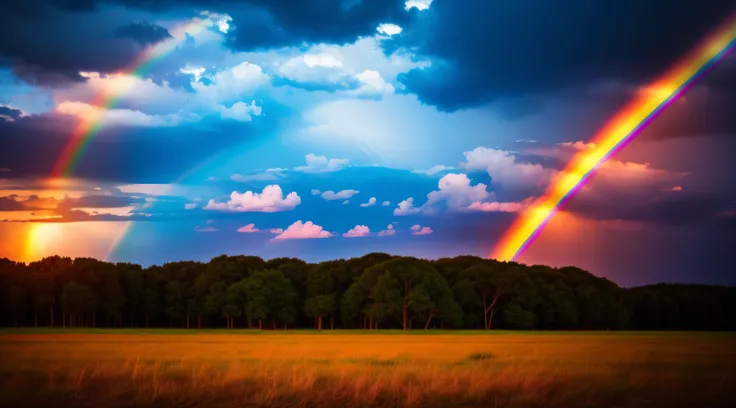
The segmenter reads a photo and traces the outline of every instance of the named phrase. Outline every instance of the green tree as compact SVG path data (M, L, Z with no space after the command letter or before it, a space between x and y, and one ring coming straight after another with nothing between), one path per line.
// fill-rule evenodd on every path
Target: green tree
M79 284L73 281L64 285L61 295L61 299L62 309L64 314L69 314L69 326L76 326L84 325L86 320L84 316L95 312L99 300L92 290L88 286Z
M117 321L122 328L123 324L122 311L125 306L127 300L122 286L120 284L120 279L118 274L116 271L112 271L105 274L104 279L98 291L101 302L100 306L102 311L108 316L113 317L113 326L116 326ZM93 326L95 325L93 317Z
M270 319L272 323L272 327L276 328L277 323L289 324L293 323L296 313L296 293L289 280L278 270L257 271L243 281L243 291L247 300L245 311L251 318L259 321L259 328L263 327L262 321Z
M534 296L535 289L533 283L518 264L512 263L504 263L491 260L476 264L461 272L454 291L462 303L466 305L476 305L481 308L483 314L484 328L487 330L491 328L496 314L505 307L515 304L521 309L524 300L528 300Z
M38 312L48 310L49 314L49 324L52 328L54 324L53 318L54 314L54 307L56 300L55 283L52 275L45 273L36 273L32 280L33 303L34 317L34 326L38 326Z
M20 285L12 285L9 290L5 302L6 311L7 310L14 316L14 323L16 327L19 325L19 317L23 315L26 310L27 294L25 289Z
M332 329L334 326L334 315L336 304L335 276L340 274L345 269L335 265L326 264L326 267L319 265L308 270L306 278L306 299L304 303L304 310L307 315L315 320L315 328L320 331L323 326L323 317L329 315Z

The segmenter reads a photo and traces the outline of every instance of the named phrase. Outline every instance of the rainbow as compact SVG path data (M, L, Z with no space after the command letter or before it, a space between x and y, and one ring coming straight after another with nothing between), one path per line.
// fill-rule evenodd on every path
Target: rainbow
M728 55L736 46L736 13L724 24L705 39L688 55L648 88L655 91L642 93L614 116L607 124L602 127L590 141L596 147L576 153L566 167L552 182L546 192L518 217L497 243L489 257L503 261L514 260L531 245L562 205L580 190L603 163L627 145L661 113L688 90L700 78Z
M90 105L99 109L92 116L82 119L74 129L67 143L56 162L50 176L52 180L70 176L83 156L92 139L98 134L104 122L105 111L112 109L117 105L132 87L126 85L119 87L108 87L95 96ZM194 35L208 29L213 23L211 19L196 17L190 21L171 30L170 33L172 37L146 49L126 68L114 76L130 78L135 77L141 78L148 74L155 64L168 54L177 49L179 41L187 34Z

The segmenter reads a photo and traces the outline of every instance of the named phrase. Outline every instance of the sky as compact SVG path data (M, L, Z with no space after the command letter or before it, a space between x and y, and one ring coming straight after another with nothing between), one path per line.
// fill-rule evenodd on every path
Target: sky
M358 256L377 251L433 259L464 254L487 256L514 219L542 194L573 154L588 149L591 136L631 99L653 90L647 86L682 57L734 10L732 1L672 1L666 11L655 1L627 0L502 1L396 0L31 0L4 4L0 19L0 257L28 262L55 254L148 265L180 260L208 260L220 254L250 254L268 258L289 256L315 261ZM562 208L518 261L529 264L573 265L627 286L664 282L735 284L736 200L736 59L730 56L659 117L627 147L603 164L582 190Z

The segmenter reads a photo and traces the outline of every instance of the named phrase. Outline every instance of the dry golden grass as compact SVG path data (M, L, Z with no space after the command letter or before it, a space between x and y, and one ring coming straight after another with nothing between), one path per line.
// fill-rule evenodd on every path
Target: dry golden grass
M209 407L511 407L563 406L568 407L695 407L736 406L736 336L724 334L655 333L641 334L444 334L440 335L368 334L226 333L176 334L144 334L109 330L106 334L57 334L0 332L0 406L126 407L151 406Z

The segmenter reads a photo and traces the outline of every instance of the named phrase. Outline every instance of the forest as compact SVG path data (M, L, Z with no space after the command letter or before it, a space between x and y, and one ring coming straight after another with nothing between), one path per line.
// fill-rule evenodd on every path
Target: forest
M723 331L736 329L736 287L666 284L626 288L575 267L556 268L498 261L469 256L429 260L372 253L362 257L312 263L293 258L262 259L255 256L218 256L207 262L175 262L147 267L129 263L110 263L88 258L49 257L27 264L0 258L0 325L7 327L35 327L236 328L271 330L312 329L401 329L405 330L450 329L580 330L704 330Z

